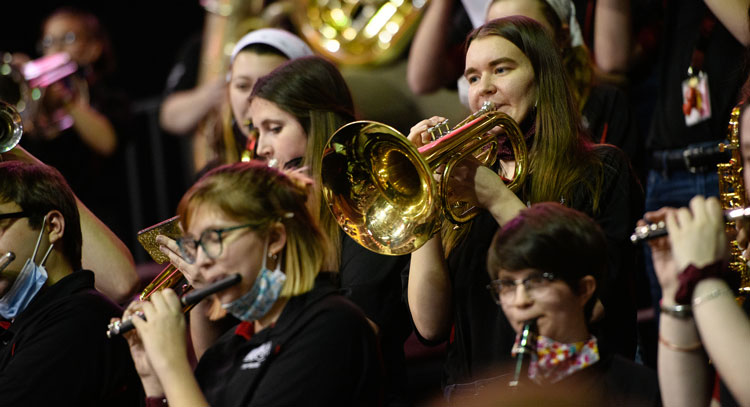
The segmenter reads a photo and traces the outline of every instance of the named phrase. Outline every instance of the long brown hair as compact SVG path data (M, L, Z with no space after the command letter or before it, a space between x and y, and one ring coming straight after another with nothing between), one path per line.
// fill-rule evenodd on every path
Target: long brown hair
M547 0L534 0L538 5L545 18L553 30L552 34L561 54L563 65L567 74L571 84L570 88L579 110L582 111L588 99L593 84L595 79L595 70L589 49L585 44L574 46L572 44L570 32L567 21L561 21L561 18ZM493 3L502 1L504 0L494 0Z
M293 115L306 131L307 137L307 144L302 163L308 170L315 183L309 204L311 213L317 214L322 230L327 234L332 245L331 255L325 265L333 270L338 270L340 259L340 229L324 202L320 188L321 182L321 160L324 147L330 135L343 125L354 120L354 105L347 85L337 68L331 63L317 56L292 59L267 75L259 79L252 91L251 98L259 97L274 103L283 110Z
M495 35L506 39L518 47L529 60L534 71L538 98L536 108L528 114L535 114L535 135L529 151L529 176L520 194L522 201L532 203L549 201L570 203L576 189L582 185L591 197L593 214L598 212L602 183L602 162L594 152L592 143L584 136L579 113L569 87L569 83L556 45L542 25L530 18L522 16L511 16L490 21L470 33L467 39L466 48L475 40ZM462 237L449 232L444 241L447 253Z

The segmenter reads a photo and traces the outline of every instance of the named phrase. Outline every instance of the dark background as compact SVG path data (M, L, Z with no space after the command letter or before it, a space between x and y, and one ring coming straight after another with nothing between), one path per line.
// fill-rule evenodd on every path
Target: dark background
M139 263L151 260L135 239L139 230L173 216L179 199L191 182L186 155L186 140L168 135L160 130L156 120L167 77L181 49L190 37L202 31L205 12L198 0L161 0L147 1L139 0L123 2L87 0L53 1L15 1L4 1L0 9L0 52L24 53L33 58L40 57L36 46L40 37L42 21L53 11L62 6L70 6L90 12L99 17L111 40L116 63L111 83L126 94L131 103L132 119L126 134L120 134L120 150L116 158L121 161L127 179L113 181L125 191L126 208L122 212L122 226L113 229L128 246Z
M59 6L72 6L89 11L98 16L111 38L117 63L116 78L133 100L160 94L171 66L174 62L180 47L190 35L202 30L204 12L198 0L172 0L132 1L85 0L55 1L12 0L4 1L0 11L0 51L23 52L34 58L40 56L36 51L36 44L40 36L42 20Z

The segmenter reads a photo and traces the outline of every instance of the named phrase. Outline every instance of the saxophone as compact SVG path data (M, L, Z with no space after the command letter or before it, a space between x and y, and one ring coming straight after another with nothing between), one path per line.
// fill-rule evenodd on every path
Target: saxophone
M728 128L727 143L719 143L719 151L731 151L731 159L726 163L717 164L717 169L719 181L719 197L723 210L729 210L747 207L747 201L742 173L743 169L740 151L739 128L739 122L741 110L741 106L736 106L731 113ZM730 270L739 274L740 282L738 301L742 301L742 297L750 291L750 276L748 272L748 264L737 241L730 241L730 255L729 266ZM730 234L735 231L735 220L726 220L725 229Z

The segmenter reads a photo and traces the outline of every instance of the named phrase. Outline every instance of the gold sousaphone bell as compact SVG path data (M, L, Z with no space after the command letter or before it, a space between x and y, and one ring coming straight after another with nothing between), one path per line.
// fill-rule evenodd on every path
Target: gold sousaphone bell
M497 136L487 132L499 126L512 143L515 159L514 180L507 186L513 191L523 184L527 171L527 147L518 126L509 115L495 110L491 104L485 104L482 109L467 118L444 136L418 149L402 134L388 125L371 121L357 121L343 126L330 137L322 158L322 189L323 195L335 219L343 230L363 247L380 254L399 255L413 252L425 243L439 230L444 218L458 225L468 222L478 213L478 209L467 202L451 198L449 181L453 170L462 159L473 156L486 166L494 165L497 155ZM436 181L432 174L443 165L444 171L440 181Z
M393 61L406 49L416 29L427 4L427 0L297 0L292 17L299 32L316 52L330 59L339 65L360 66L372 66L383 65Z

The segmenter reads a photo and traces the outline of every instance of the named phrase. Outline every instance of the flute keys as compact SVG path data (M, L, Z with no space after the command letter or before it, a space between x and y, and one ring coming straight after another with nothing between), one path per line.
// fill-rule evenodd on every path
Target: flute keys
M636 227L634 232L631 236L632 243L638 243L650 239L663 236L667 234L666 225L665 221L659 221L659 222L643 226Z

